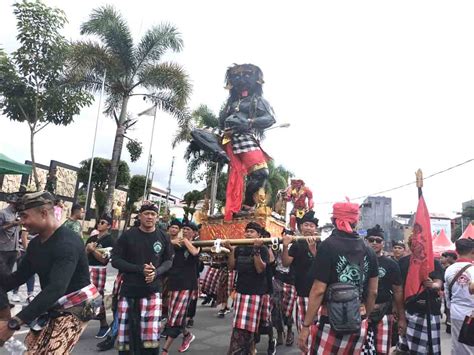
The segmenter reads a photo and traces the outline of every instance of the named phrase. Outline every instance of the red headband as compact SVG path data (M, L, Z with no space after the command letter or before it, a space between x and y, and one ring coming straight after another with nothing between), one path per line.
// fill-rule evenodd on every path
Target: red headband
M348 199L347 202L334 203L333 208L333 217L335 218L336 228L340 230L344 231L348 233L352 233L353 232L351 224L358 222L359 216L359 204L350 203Z

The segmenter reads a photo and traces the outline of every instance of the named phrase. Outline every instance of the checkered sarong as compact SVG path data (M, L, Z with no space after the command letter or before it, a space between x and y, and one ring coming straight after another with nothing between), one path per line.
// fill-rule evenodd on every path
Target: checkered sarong
M268 319L269 315L270 297L269 295L249 295L237 293L235 301L234 312L233 328L245 330L254 333L258 331L259 324L262 319Z
M202 292L208 295L212 294L211 290L215 280L218 272L219 270L215 268L209 267L205 276L203 282Z
M210 293L214 295L217 295L219 286L219 281L224 270L220 269L217 269L217 272L214 274L211 285L210 286Z
M304 322L304 320L308 306L309 302L309 298L307 297L297 296L296 299L296 325L298 332L300 332ZM314 331L310 331L309 333L307 345L308 345L308 349L313 349L313 341L314 337L313 335ZM310 354L311 350L310 351L306 354Z
M104 266L89 266L89 270L91 283L95 285L98 291L103 295L105 289L107 270L108 269Z
M119 297L120 290L123 280L123 275L124 274L118 273L114 282L112 293L113 296L118 297Z
M73 292L69 294L65 295L58 299L55 305L65 310L81 304L88 300L91 300L100 296L100 295L97 289L93 284L89 284L81 289Z
M235 278L236 274L235 270L231 270L233 271L228 271L228 280L227 287L228 295L230 296L232 293L235 287Z
M190 295L191 300L197 300L199 297L199 289L194 289L196 290L191 290L191 297Z
M368 329L367 338L363 348L363 354L375 355L380 354L388 354L391 347L391 343L393 326L393 315L385 315L380 322L375 325L369 324Z
M168 314L167 327L180 327L184 325L186 315L188 306L191 300L191 290L180 290L176 291L169 291L168 310Z
M140 328L139 332L143 348L155 348L159 347L160 333L160 324L159 320L161 315L161 297L160 293L155 293L145 298L137 299L139 303L140 317ZM126 297L121 296L119 300L118 305L118 331L117 342L119 351L127 351L130 349L129 344L130 340L129 317L129 304Z
M260 324L270 325L272 324L271 317L272 306L271 303L271 297L269 294L265 294L263 295L262 296L260 318Z
M319 319L316 325L311 328L311 332L313 335L314 340L311 346L312 354L324 355L329 354L345 355L360 354L366 339L368 327L368 323L367 319L362 320L360 333L356 334L341 335L332 330L326 315L319 318Z
M291 317L293 313L293 310L297 296L296 294L296 290L294 285L288 284L283 282L282 285L283 285L282 296L282 310L283 314L287 317Z
M420 354L428 354L427 344L428 340L427 321L426 315L416 314L411 314L405 311L407 320L407 327L406 336L400 336L398 346L400 350L408 352L411 354L419 353ZM431 320L430 318L433 350L433 354L441 354L440 335L441 319L441 315L431 315Z
M233 153L238 154L257 150L261 149L256 139L252 134L248 133L234 133L231 137L232 143Z

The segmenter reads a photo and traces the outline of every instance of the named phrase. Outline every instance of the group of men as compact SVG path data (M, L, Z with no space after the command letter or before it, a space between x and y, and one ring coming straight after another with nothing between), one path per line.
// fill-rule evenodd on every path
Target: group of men
M332 221L335 227L331 235L321 242L317 237L318 220L310 210L299 222L299 234L305 238L295 241L288 231L283 232L283 249L274 250L263 244L262 238L270 235L259 223L251 222L245 227L245 238L253 239L253 246L233 246L228 241L223 245L229 252L216 288L211 291L221 306L222 316L226 313L229 295L233 298L234 316L228 354L252 354L263 336L268 336L268 354L275 354L277 345L294 343L293 318L295 314L299 348L305 354L389 354L394 333L399 335L398 352L440 354L441 292L444 283L447 306L451 309L453 354L471 354L473 348L457 341L465 316L474 309L474 267L474 240L464 239L456 242L458 259L444 271L436 259L434 270L422 284L416 297L404 300L403 291L410 265L410 255L405 256L405 246L402 242L393 244L393 257L384 256L384 232L378 225L369 230L365 240L358 236L354 229L358 221L359 205L346 202L334 204ZM198 236L198 227L191 222L172 221L166 232L157 228L158 208L152 204L143 204L138 213L139 225L126 230L114 244L108 230L113 226L111 217L104 215L98 221L97 232L84 243L79 235L65 225L60 225L54 214L54 196L48 192L26 193L15 205L22 224L30 234L38 235L30 243L23 259L14 273L7 272L4 264L0 273L0 341L7 341L24 323L32 328L25 340L29 353L50 354L66 354L71 352L90 319L98 319L102 323L97 337L108 337L118 348L120 354L168 354L173 341L182 334L179 352L187 351L195 337L189 329L193 324L199 290L199 274L202 269L199 256L202 251L191 242ZM42 291L20 312L11 318L7 292L22 284L34 274L39 276ZM113 323L110 328L106 321L103 300L107 263L119 270L114 287Z

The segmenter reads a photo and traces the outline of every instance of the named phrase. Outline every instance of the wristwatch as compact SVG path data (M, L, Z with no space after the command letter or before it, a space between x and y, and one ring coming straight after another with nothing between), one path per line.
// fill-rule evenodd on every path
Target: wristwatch
M8 321L7 325L10 330L18 331L21 328L19 320L16 318L12 318Z

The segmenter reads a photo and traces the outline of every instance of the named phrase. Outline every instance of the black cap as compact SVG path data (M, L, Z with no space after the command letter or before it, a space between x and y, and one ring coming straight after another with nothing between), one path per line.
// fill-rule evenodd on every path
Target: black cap
M381 228L379 224L376 224L375 227L371 228L367 230L367 237L373 236L377 236L383 238L384 238L384 230Z
M182 223L177 219L172 219L171 222L170 222L168 227L175 225L173 226L178 226L178 228L182 228Z
M16 203L18 212L20 212L29 209L42 206L48 204L53 205L55 200L55 196L49 192L45 191L44 192L40 192L28 193L24 194Z
M143 204L140 209L139 212L140 213L147 211L153 211L157 213L159 213L159 209L158 208L155 204L151 203L147 203L149 204Z
M104 213L100 218L100 220L104 220L107 221L109 225L112 225L113 221L112 216L111 218L110 214L106 214Z
M311 210L305 213L305 214L301 219L300 224L302 224L306 222L310 222L314 224L317 228L319 221L319 219L315 217L315 212Z
M260 234L262 234L263 229L261 225L255 222L250 222L246 225L245 230L252 229L256 231Z
M265 238L270 238L271 236L270 232L265 229L263 229L261 233L262 237Z
M193 230L194 231L198 231L198 228L196 224L190 221L184 221L182 224L182 228L187 227Z
M400 240L401 241L393 241L392 243L392 247L399 246L399 247L403 247L405 250L406 246L404 242L405 241Z

